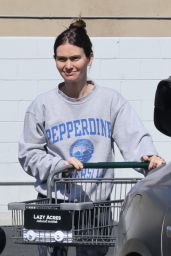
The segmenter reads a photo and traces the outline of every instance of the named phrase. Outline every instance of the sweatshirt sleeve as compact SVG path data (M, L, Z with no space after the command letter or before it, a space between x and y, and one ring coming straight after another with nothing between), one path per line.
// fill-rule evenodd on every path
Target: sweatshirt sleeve
M112 133L113 140L117 145L123 157L126 161L141 161L142 156L147 155L156 155L158 154L154 145L152 139L150 135L144 126L137 114L132 107L128 101L121 97L117 102L117 106L119 106L113 117L114 121L113 128L113 135ZM116 108L116 103L115 106L113 104L112 109L117 109Z
M55 168L60 167L64 165L64 160L57 154L48 150L47 145L44 126L43 122L38 121L35 114L34 114L30 112L26 112L23 131L19 141L19 151L18 155L19 161L25 172L34 177L38 180L42 181L47 180L49 173L55 169Z

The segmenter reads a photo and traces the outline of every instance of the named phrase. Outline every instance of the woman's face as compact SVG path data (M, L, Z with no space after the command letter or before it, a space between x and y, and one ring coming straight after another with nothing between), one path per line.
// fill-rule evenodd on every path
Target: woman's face
M61 45L57 48L56 53L56 66L60 74L63 78L65 82L79 82L83 81L88 78L87 77L87 67L92 61L93 56L87 57L86 56L83 48L77 47L77 46L67 43L62 45Z

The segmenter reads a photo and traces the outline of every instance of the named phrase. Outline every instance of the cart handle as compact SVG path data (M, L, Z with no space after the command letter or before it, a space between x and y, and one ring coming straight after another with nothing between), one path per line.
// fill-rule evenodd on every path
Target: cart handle
M147 171L149 164L149 162L98 162L94 163L83 163L83 168L135 168L146 169ZM53 170L50 174L47 181L47 197L50 198L51 198L51 188L53 184L52 185L52 180L54 176L60 173L63 173L68 172L69 169L73 169L72 170L75 168L71 165L67 165L60 168Z
M95 163L83 163L83 168L135 168L148 169L149 163L150 162L97 162Z

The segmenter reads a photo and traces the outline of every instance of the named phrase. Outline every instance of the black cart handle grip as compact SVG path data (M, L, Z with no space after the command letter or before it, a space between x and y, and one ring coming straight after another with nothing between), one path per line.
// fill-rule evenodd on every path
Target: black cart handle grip
M83 163L83 168L135 168L148 169L149 163L150 162L97 162L95 163Z

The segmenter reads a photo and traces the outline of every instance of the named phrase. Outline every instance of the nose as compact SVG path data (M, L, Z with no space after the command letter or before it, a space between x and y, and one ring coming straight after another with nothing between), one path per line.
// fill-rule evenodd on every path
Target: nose
M68 70L72 69L73 65L72 67L72 63L71 60L68 59L65 64L65 68Z

